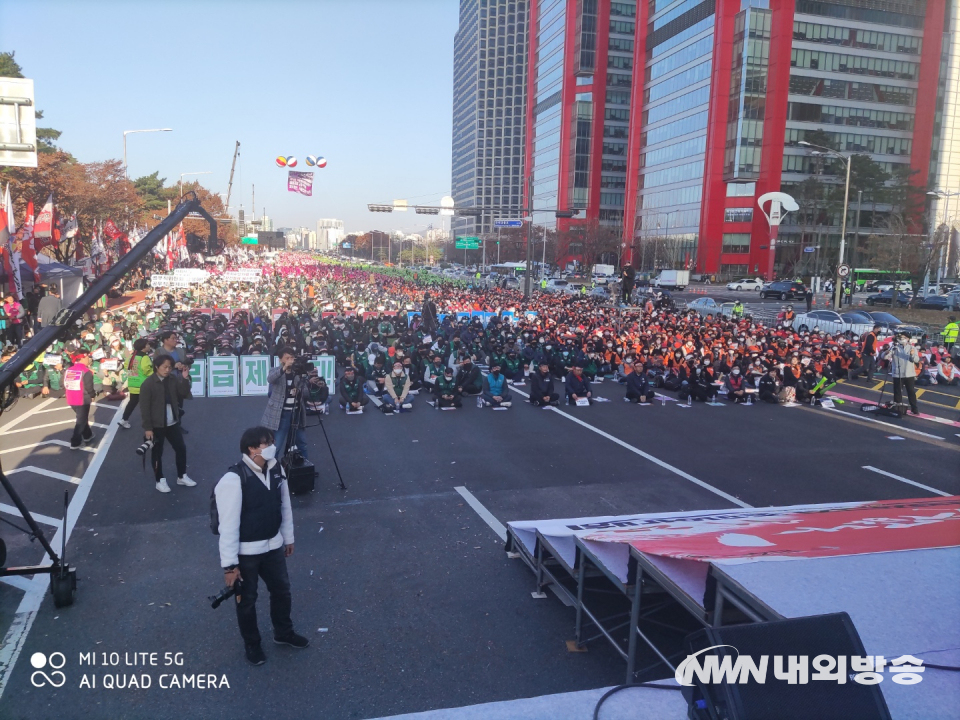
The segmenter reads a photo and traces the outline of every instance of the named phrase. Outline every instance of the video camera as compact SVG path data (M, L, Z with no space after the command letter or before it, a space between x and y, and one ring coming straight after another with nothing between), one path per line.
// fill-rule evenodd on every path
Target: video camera
M218 595L207 597L211 602L211 607L216 610L224 601L236 594L240 593L242 588L242 581L238 578L232 587L224 587Z
M309 375L314 369L309 355L304 354L296 357L291 367L292 373L299 375Z

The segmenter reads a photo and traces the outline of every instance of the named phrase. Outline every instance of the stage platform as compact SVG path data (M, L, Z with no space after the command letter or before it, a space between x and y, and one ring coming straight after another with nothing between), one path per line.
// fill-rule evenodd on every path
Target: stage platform
M416 713L377 719L382 720L592 720L595 706L599 700L610 688L575 692ZM687 704L681 692L673 690L643 687L621 690L603 702L600 717L604 720L685 720Z
M854 622L868 654L892 659L909 654L935 664L960 666L960 497L927 499L583 518L508 523L507 553L522 559L535 574L535 593L550 587L575 606L577 645L604 637L627 663L627 682L670 676L683 655L681 637L701 627L767 621L846 611ZM880 686L894 719L949 717L945 709L960 707L960 674L929 668L918 685L898 685L886 677ZM636 669L644 653L655 664Z

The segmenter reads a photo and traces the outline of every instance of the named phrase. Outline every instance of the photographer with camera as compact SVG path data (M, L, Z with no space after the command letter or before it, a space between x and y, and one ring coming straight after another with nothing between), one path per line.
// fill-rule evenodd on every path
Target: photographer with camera
M290 347L282 347L278 353L280 365L270 370L267 376L269 395L266 408L261 419L261 425L274 432L279 459L287 452L288 438L294 418L294 413L298 413L294 443L304 458L308 460L307 442L304 430L305 416L303 402L308 391L307 377L313 366L297 356L294 349Z
M186 475L187 464L186 449L180 426L181 413L180 408L184 399L192 398L192 388L188 368L184 366L178 373L174 371L174 360L170 355L159 354L153 359L154 373L142 382L140 389L140 407L144 434L147 442L140 448L147 449L147 443L153 443L148 447L151 451L151 463L154 470L157 491L168 494L171 490L162 472L162 457L165 440L169 441L175 453L178 486L194 487L197 483Z
M266 660L257 623L256 604L258 593L258 579L262 578L270 594L270 611L275 643L302 649L308 646L308 640L294 632L291 616L291 594L286 559L294 552L294 533L291 503L286 479L277 457L277 447L274 443L274 435L267 427L256 427L244 431L240 441L241 459L219 480L214 491L220 557L226 586L236 591L237 618L248 661L254 665L262 665Z

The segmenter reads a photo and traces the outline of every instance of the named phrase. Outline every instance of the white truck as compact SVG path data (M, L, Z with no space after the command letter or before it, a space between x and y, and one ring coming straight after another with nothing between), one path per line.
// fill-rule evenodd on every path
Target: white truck
M679 291L683 291L690 281L690 272L687 270L662 270L657 278L653 280L653 287L662 288Z
M614 280L616 275L614 266L607 264L595 264L593 270L593 280L599 285L604 285Z

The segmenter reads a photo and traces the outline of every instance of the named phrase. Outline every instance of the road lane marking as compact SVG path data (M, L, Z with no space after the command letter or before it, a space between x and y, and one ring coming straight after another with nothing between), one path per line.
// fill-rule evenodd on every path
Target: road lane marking
M72 418L66 420L58 421L38 426L33 426L25 428L20 428L13 430L5 431L5 434L9 434L29 431L43 429L60 425L75 424L77 419ZM99 423L89 423L89 427L95 427L107 429L110 425Z
M39 523L41 523L57 527L62 526L62 520L43 515L33 512L31 512L32 517ZM10 514L19 517L23 517L19 510L15 506L2 503L0 503L0 512Z
M752 508L753 506L683 471L678 468L615 437L581 420L558 408L550 406L546 408L602 436L628 450L689 481L743 508ZM529 399L530 395L514 388L516 392Z
M49 574L37 574L31 582L32 588L26 592L14 614L13 620L8 631L0 644L0 699L1 699L49 587ZM71 499L66 520L66 539L69 540L75 525L84 507L94 483L120 425L113 421L122 411L126 401L117 410L107 430ZM51 546L55 548L61 547L64 530L62 524L51 541ZM45 556L40 564L47 567L51 564L50 558Z
M33 415L42 411L41 409L56 401L56 398L48 398L40 403L34 408L28 411L22 415L12 420L1 428L0 427L0 432L7 433L12 428Z
M71 409L71 406L67 405L37 411L37 414L66 410ZM91 403L91 407L99 407L112 409L116 410L119 406L106 403L94 402Z
M31 465L27 465L6 471L7 476L22 472L32 472L44 476L79 485L82 479Z
M7 576L5 577L0 577L0 581L8 585L21 590L27 592L32 588L30 580L20 576Z
M835 409L827 408L820 408L831 413L838 413L856 419L889 427L901 432L906 432L938 440L946 440L943 437L927 433L910 428L879 420L869 417L864 414L857 415Z
M506 541L507 535L505 526L497 520L473 494L464 486L458 486L454 488L489 527L500 537L501 541Z
M883 475L914 486L944 497L951 497L951 493L945 492L923 484L886 471L868 465L861 468Z
M31 444L2 450L0 450L0 454L4 454L22 450L27 450L46 445L58 445L64 447L70 447L70 442L62 440L53 439L51 440L46 440ZM80 449L84 451L92 453L96 452L96 449L91 447L82 446Z

